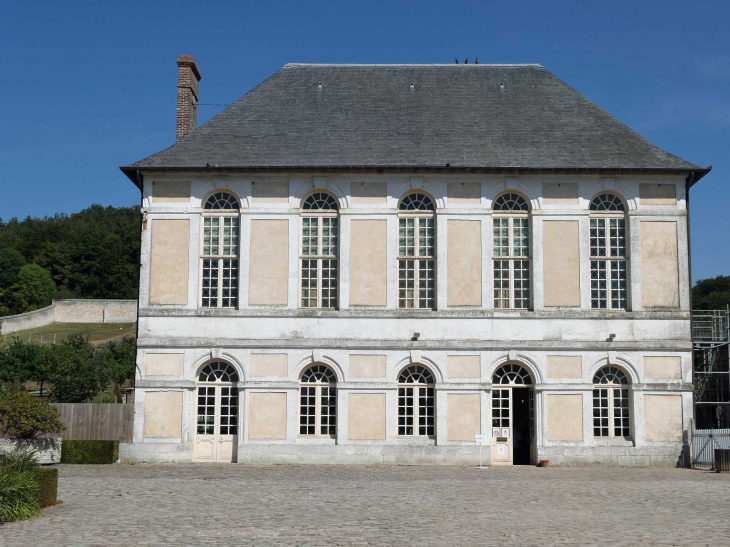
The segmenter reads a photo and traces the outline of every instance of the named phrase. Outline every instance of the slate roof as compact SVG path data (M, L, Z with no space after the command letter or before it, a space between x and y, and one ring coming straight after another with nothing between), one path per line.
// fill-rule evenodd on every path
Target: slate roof
M607 113L539 65L318 65L288 64L176 145L122 169L131 178L134 170L157 169L240 168L445 168L501 169L699 170L706 171L657 147Z

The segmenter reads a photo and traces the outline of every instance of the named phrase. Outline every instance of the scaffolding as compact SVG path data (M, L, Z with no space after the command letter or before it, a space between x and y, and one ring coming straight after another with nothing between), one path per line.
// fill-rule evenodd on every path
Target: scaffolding
M721 429L730 427L730 306L724 310L693 310L692 315L692 338L694 358L694 396L696 425L698 429Z

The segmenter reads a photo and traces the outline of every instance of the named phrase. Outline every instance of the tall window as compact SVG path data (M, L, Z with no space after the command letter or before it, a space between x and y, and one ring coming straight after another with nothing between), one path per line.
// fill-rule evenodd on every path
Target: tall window
M525 198L514 193L505 193L498 197L493 203L493 259L494 309L526 309L530 307L530 243L529 208Z
M591 307L593 309L605 309L628 310L627 289L627 260L625 207L623 202L617 195L602 193L595 197L590 204Z
M402 309L435 309L435 250L434 205L431 199L424 194L416 192L405 196L399 205L398 287L398 307Z
M594 386L593 393L593 416L594 436L606 438L630 438L630 430L629 381L625 373L616 367L607 366L598 370L593 379Z
M300 427L299 434L303 436L326 437L336 437L336 377L333 371L324 365L313 365L306 370L302 376L300 390Z
M206 200L203 210L203 235L201 261L202 265L201 286L201 305L205 308L234 308L238 306L239 283L239 213L240 206L238 199L228 192L216 192Z
M201 372L198 379L199 385L197 389L198 398L197 403L197 412L196 431L198 435L237 435L238 417L238 389L232 385L238 382L238 375L235 370L230 364L220 361L209 363Z
M421 365L412 365L403 370L400 375L398 381L398 436L433 436L435 430L434 380L430 371Z
M301 308L337 308L338 276L338 249L339 231L337 201L330 195L323 192L317 192L308 196L302 205L301 234Z

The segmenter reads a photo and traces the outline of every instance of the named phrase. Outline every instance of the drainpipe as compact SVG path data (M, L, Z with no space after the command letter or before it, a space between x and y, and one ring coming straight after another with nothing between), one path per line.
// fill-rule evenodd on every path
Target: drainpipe
M687 215L687 231L688 253L689 296L690 320L690 331L691 341L693 338L693 327L692 312L693 308L692 289L693 286L692 279L691 245L690 226L690 189L696 180L696 172L690 172L686 179L685 192L685 196ZM691 354L691 380L693 388L693 398L692 415L693 423L696 423L696 402L694 399L695 373L695 354L693 346Z
M140 190L140 246L138 254L138 264L139 268L138 273L138 288L137 311L137 319L135 329L135 349L136 349L139 337L140 300L140 296L139 291L141 275L141 251L143 232L145 227L144 214L142 213L143 203L143 197L144 193L143 188L143 177L138 169L135 173L137 184ZM135 352L135 374L132 383L132 388L134 389L136 382L136 351Z

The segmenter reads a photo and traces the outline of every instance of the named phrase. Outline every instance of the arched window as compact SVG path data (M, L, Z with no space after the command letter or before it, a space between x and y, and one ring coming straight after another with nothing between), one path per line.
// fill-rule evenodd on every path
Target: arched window
M238 392L236 386L229 385L238 382L238 374L230 364L222 361L214 361L205 366L198 377L198 389L196 434L201 435L237 435L238 401Z
M330 194L323 192L315 192L307 197L302 204L300 262L301 260L301 308L315 308L336 309L338 304L338 251L339 231L337 202Z
M215 192L206 201L204 208L206 210L240 210L240 204L237 198L228 192Z
M406 195L399 204L398 286L398 307L402 309L435 309L435 251L434 204L430 197L422 193L417 192Z
M326 437L336 437L336 413L337 401L336 376L331 369L323 365L315 364L306 369L301 378L300 384L300 427L299 434L303 436Z
M398 436L421 436L426 437L434 435L435 429L434 380L432 373L425 367L418 365L411 365L403 370L399 375L398 384Z
M590 202L590 246L591 268L591 309L628 310L627 284L628 258L626 243L625 203L617 196L609 193L601 193Z
M526 309L530 307L531 251L529 217L529 208L525 199L518 194L508 192L499 196L493 203L493 288L495 309Z
M239 272L239 211L240 207L238 199L230 193L221 191L213 194L206 200L203 211L203 229L201 263L201 306L205 308L236 308L238 304Z
M630 438L629 380L625 373L618 368L610 365L598 370L593 379L593 416L594 436L606 438Z
M505 364L497 369L493 375L493 384L512 385L532 385L532 379L529 373L525 368L518 364Z

